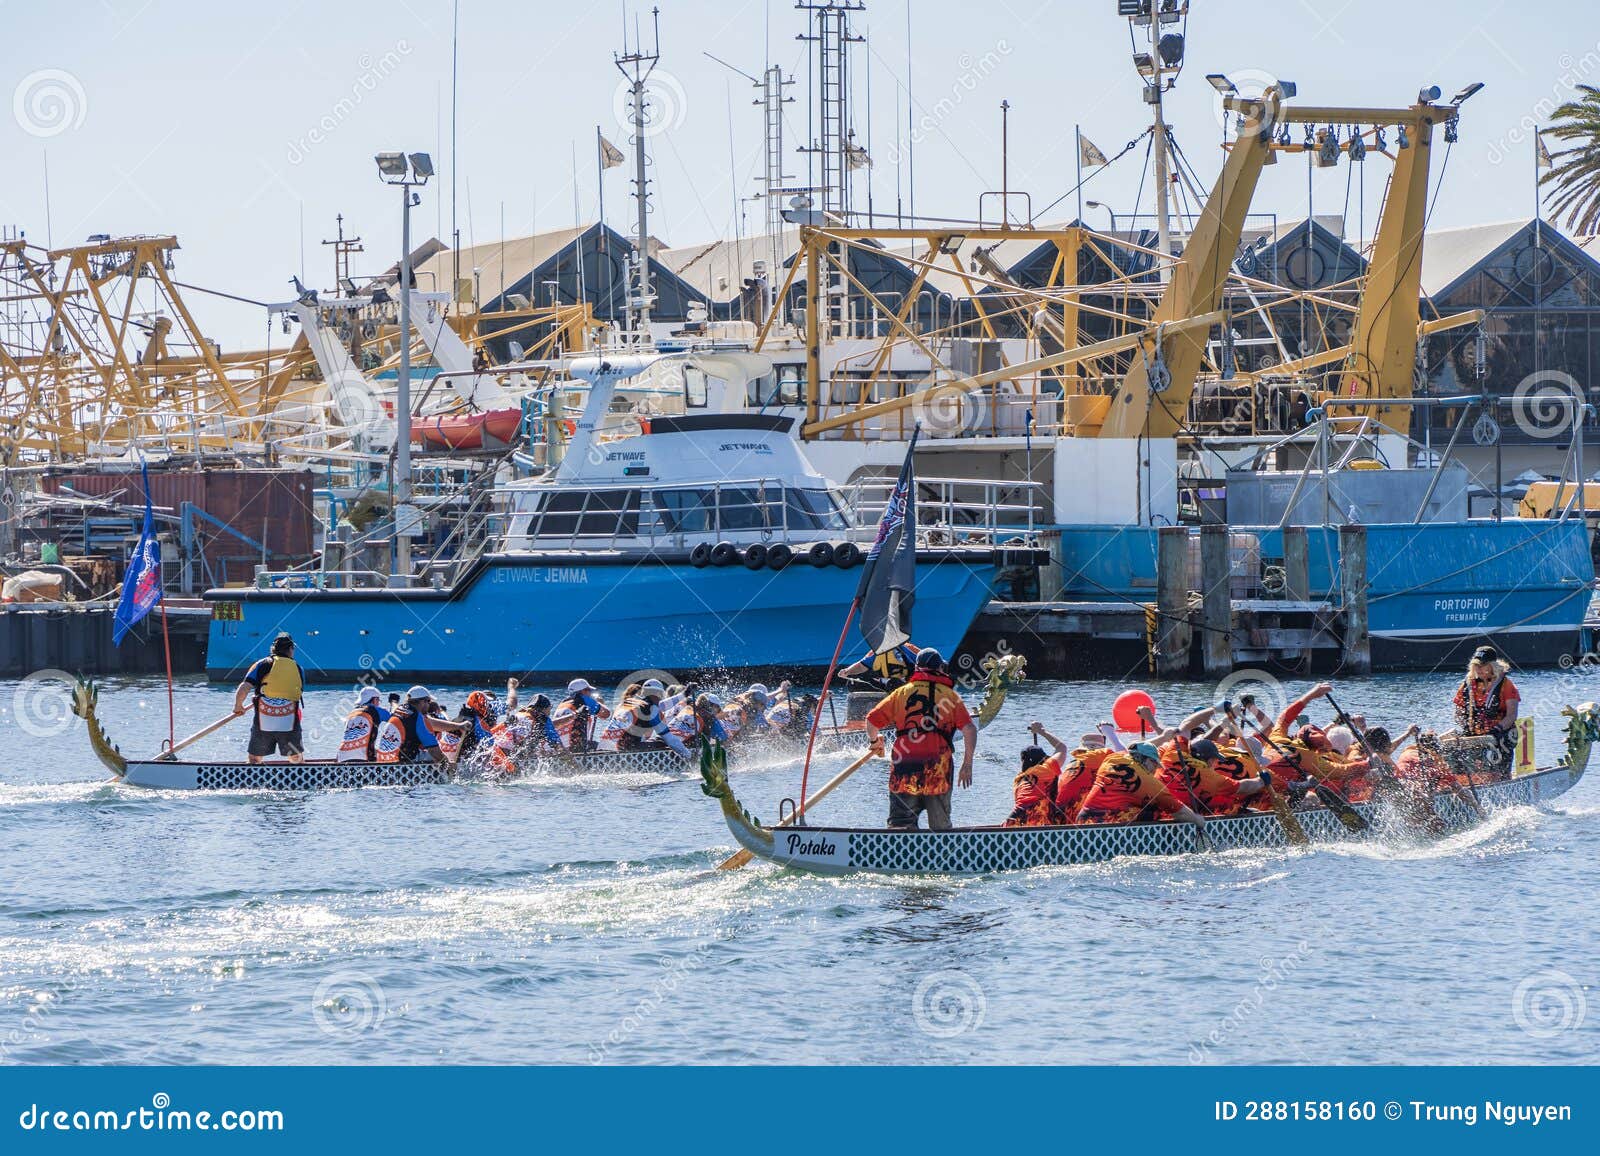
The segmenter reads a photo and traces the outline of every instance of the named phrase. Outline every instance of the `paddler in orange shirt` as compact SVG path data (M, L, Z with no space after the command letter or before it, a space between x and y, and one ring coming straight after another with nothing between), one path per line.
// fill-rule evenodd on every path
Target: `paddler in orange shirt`
M1042 723L1035 721L1028 727L1036 742L1020 751L1021 770L1013 782L1015 807L1003 825L1009 827L1060 825L1068 821L1056 803L1058 784L1068 752L1065 743L1045 729ZM1054 754L1049 756L1037 742L1041 738L1054 748Z
M1086 795L1077 817L1079 823L1115 823L1147 821L1164 814L1194 825L1203 832L1206 820L1176 798L1156 774L1161 762L1158 748L1147 742L1138 742L1125 751L1110 755L1100 765L1095 774L1095 782Z

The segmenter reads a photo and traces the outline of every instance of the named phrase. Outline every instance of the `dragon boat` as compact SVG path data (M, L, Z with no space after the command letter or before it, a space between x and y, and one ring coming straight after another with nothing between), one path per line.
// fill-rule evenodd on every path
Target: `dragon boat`
M450 764L312 761L299 762L181 761L172 754L143 759L129 758L109 739L97 715L98 688L91 682L80 680L74 692L73 712L84 720L94 753L120 784L162 790L230 791L310 791L373 787L403 787L446 783L457 779L459 768ZM528 759L526 770L563 774L680 774L690 766L670 748L659 747L629 751L599 751L576 754L544 755Z
M717 758L702 759L702 791L719 801L729 829L740 846L758 858L803 871L836 875L857 872L906 875L977 875L1047 866L1096 863L1124 856L1162 856L1241 848L1269 848L1287 845L1284 829L1272 812L1210 819L1203 835L1191 824L1167 821L1114 824L1009 828L998 826L964 827L942 832L763 824L740 805L729 786L725 765ZM1475 786L1474 792L1482 809L1542 804L1569 791L1584 775L1593 744L1600 739L1600 705L1589 703L1565 710L1565 751L1556 765ZM1330 809L1297 810L1294 814L1312 842L1371 838L1396 829L1399 821L1379 803L1353 805L1368 825L1363 833L1352 832ZM1454 794L1445 791L1432 800L1444 834L1463 830L1477 821L1477 814Z

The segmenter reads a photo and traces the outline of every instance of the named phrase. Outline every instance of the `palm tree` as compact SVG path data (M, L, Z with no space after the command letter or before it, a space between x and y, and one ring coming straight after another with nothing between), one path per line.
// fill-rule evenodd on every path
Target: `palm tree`
M1567 211L1566 226L1583 234L1600 233L1600 88L1580 83L1577 87L1578 98L1560 105L1553 114L1556 124L1544 132L1571 146L1554 153L1552 168L1541 178L1541 185L1552 185L1552 211L1557 217Z

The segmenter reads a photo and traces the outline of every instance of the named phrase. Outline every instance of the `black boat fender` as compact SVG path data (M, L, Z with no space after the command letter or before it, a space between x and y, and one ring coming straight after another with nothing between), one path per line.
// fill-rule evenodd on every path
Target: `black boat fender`
M833 563L841 569L849 569L860 563L863 558L862 550L853 542L845 540L834 547L833 556Z
M827 542L817 542L812 544L807 552L806 558L811 565L819 569L831 565L834 559L834 548L832 544Z
M715 566L724 567L732 565L740 560L740 552L737 546L730 542L723 541L716 544L710 551L710 563Z

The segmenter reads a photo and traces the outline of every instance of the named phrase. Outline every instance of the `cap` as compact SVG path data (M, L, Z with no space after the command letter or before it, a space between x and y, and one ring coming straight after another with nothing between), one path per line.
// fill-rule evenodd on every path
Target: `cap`
M944 662L943 655L934 647L925 647L917 654L916 663L917 668L928 668L942 666Z
M642 689L659 691L664 692L665 688L662 682L657 679L652 678L645 680L642 684Z
M593 690L592 686L585 678L575 678L567 684L567 694L575 694Z
M380 698L380 693L377 688L370 686L365 686L357 693L356 700L358 704L365 704L371 702L377 702Z
M1079 746L1085 748L1091 748L1102 747L1106 745L1106 737L1101 733L1096 731L1094 732L1087 732L1080 736L1079 742Z
M1307 723L1301 727L1296 737L1314 749L1319 750L1327 750L1332 749L1327 733L1321 728L1313 724Z
M420 685L415 685L407 691L406 698L411 701L421 701L431 698L431 692L426 688Z
M1326 733L1326 740L1333 749L1342 755L1348 752L1355 742L1355 735L1351 729L1342 725L1331 727Z
M488 708L489 702L487 695L481 689L470 693L464 702L467 708L476 712L480 712Z
M1481 646L1475 650L1472 656L1472 662L1494 662L1500 660L1500 655L1496 648L1489 646Z
M528 704L530 708L549 710L552 704L548 696L541 694L537 694Z
M1199 739L1190 744L1190 754L1197 759L1208 761L1219 758L1222 754L1216 743L1208 739Z
M750 685L746 693L752 695L758 695L769 705L776 702L776 698L765 684L759 683Z
M1047 756L1045 751L1040 746L1032 745L1022 749L1020 754L1022 770L1027 770L1046 761Z
M699 696L696 702L696 706L721 708L724 704L722 699L717 695L710 693L706 693Z
M1149 761L1159 762L1160 758L1159 751L1153 744L1146 742L1140 742L1129 747L1128 752L1137 757Z

